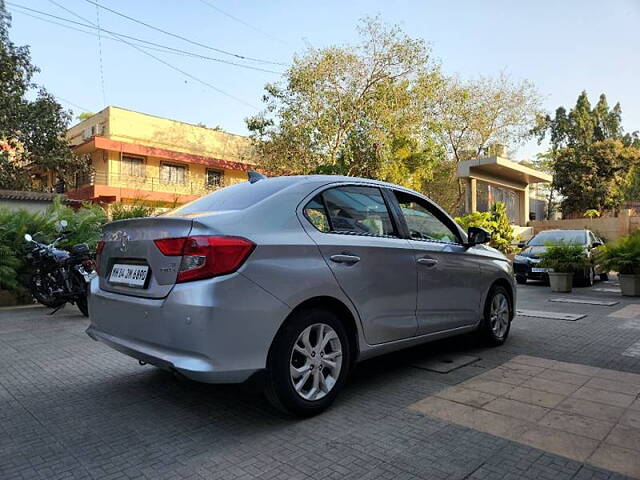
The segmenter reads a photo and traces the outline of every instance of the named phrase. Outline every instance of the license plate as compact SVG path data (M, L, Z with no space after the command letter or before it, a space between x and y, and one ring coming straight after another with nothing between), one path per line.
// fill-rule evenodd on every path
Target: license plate
M549 268L534 267L530 269L532 273L543 273L552 272L553 270Z
M109 279L109 283L138 287L144 287L148 275L149 267L145 265L119 264L114 264L111 271Z

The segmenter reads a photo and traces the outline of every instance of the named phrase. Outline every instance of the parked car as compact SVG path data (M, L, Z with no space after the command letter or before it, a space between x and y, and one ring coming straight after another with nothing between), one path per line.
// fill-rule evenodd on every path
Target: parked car
M524 285L530 279L548 281L548 269L537 266L540 261L540 254L545 251L549 245L571 244L584 246L584 254L589 261L584 271L575 275L574 280L584 285L589 286L593 285L596 274L603 280L608 280L608 273L594 263L593 258L596 249L605 243L593 232L589 230L545 230L532 237L528 242L519 244L521 251L514 257L513 264L517 282Z
M134 358L206 383L238 383L262 378L268 398L280 408L301 416L314 415L332 403L356 361L456 334L478 331L493 345L505 342L515 310L516 292L511 263L498 251L483 244L490 239L486 231L471 227L467 235L441 208L420 194L395 185L364 179L330 176L300 176L265 178L252 174L251 181L224 188L159 217L117 221L106 225L99 246L99 277L91 284L89 335Z

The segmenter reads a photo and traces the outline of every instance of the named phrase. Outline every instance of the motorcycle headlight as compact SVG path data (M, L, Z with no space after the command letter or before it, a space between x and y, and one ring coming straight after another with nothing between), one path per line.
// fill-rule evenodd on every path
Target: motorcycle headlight
M528 262L528 258L524 256L520 255L515 255L514 260L522 263L526 263Z

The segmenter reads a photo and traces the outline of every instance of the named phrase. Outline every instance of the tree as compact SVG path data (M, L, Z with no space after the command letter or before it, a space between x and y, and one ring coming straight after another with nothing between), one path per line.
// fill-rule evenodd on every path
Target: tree
M78 121L83 121L88 119L92 117L92 116L96 114L92 112L83 112L76 116Z
M21 189L32 189L32 182L30 172L34 170L55 170L59 177L69 181L76 173L87 169L87 162L73 155L65 139L65 133L71 117L47 91L33 82L33 75L39 71L31 62L28 46L17 46L9 39L10 18L4 6L4 0L0 1L0 188ZM31 100L27 97L35 90L35 99Z
M456 161L479 157L491 143L501 143L508 146L517 144L529 136L531 127L540 111L540 97L532 83L526 81L514 82L507 76L503 74L496 79L481 77L477 80L463 81L456 77L452 77L441 83L432 117L434 121L431 125L439 134L443 143Z
M296 56L282 83L266 85L264 99L267 110L247 120L260 162L266 170L285 173L330 173L379 178L420 187L433 177L433 169L439 160L444 159L444 152L425 128L425 109L441 80L437 66L431 61L429 48L423 41L408 37L397 27L387 27L375 19L364 19L359 28L361 41L358 45L307 50L302 56Z
M617 209L625 199L625 189L630 183L629 178L634 168L640 161L640 150L636 145L637 134L624 134L622 126L622 111L619 103L610 109L605 94L601 94L597 103L593 109L584 90L578 97L575 107L568 112L562 107L557 108L554 118L548 115L538 118L536 127L532 131L541 142L548 135L551 146L544 156L550 160L554 178L552 187L563 196L561 209L565 217L582 216L585 211L592 209L600 211Z
M506 213L506 205L502 202L496 202L488 212L476 212L460 217L455 218L456 222L466 231L472 226L486 229L490 234L490 240L489 245L501 251L506 254L513 253L514 251L513 243L515 238L510 220Z
M462 204L462 188L456 177L456 162L470 149L477 157L490 142L515 143L528 133L538 108L538 96L529 82L515 83L504 75L495 80L483 78L469 82L443 77L431 56L430 48L424 41L408 37L397 27L387 27L375 19L364 19L359 28L361 40L358 45L307 50L302 56L296 56L283 83L265 85L265 111L247 120L259 161L266 170L283 173L330 173L375 178L401 184L425 192L454 212Z
M494 143L500 143L509 146L516 146L530 134L530 130L540 110L540 96L529 81L515 82L503 74L496 79L484 77L475 80L463 81L455 76L442 81L430 111L430 128L438 134L441 142L455 162L477 158L485 153L488 146ZM462 181L457 181L458 205L462 202L464 191Z

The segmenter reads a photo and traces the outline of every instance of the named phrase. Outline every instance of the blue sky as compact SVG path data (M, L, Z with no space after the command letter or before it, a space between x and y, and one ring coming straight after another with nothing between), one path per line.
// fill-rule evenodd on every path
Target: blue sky
M558 105L572 106L580 90L587 89L593 104L601 92L606 92L610 105L621 101L625 130L640 130L640 0L491 1L326 1L135 0L99 0L100 4L169 31L210 46L243 55L285 63L309 45L319 47L356 41L355 25L362 16L380 15L385 22L400 24L408 34L431 42L434 57L440 61L445 72L465 77L492 76L504 71L516 80L531 79L544 97L544 107L552 112ZM102 63L105 103L193 123L201 122L236 133L245 134L244 118L258 111L247 104L260 107L263 84L278 80L278 75L164 53L151 53L242 101L230 98L185 76L123 44L102 37ZM97 38L19 14L17 9L7 5L13 16L12 38L15 43L30 45L34 62L42 70L36 79L55 95L93 112L104 107ZM234 59L181 41L101 10L99 19L103 28L215 57ZM70 19L75 17L47 0L8 0L14 3ZM96 23L96 7L83 0L56 0L66 8ZM542 149L533 141L520 147L517 158L531 158ZM251 26L233 20L206 3L223 10ZM277 65L261 65L266 68L283 69ZM81 110L62 101L77 113Z

